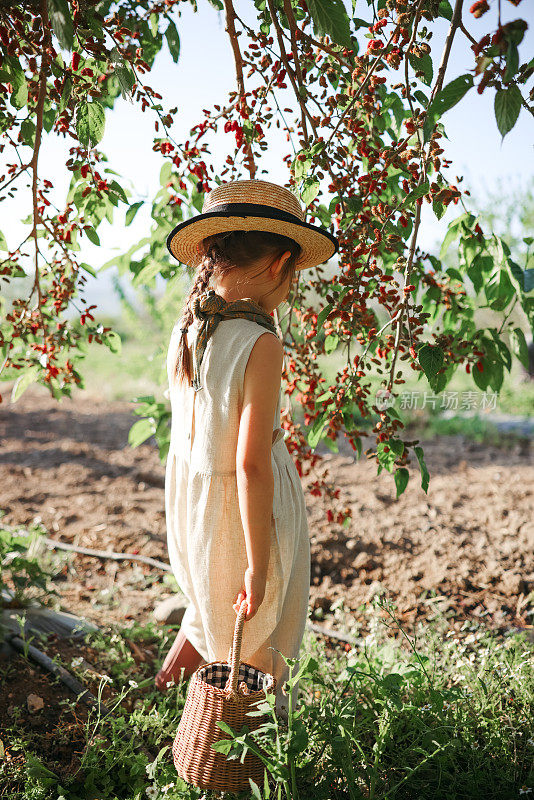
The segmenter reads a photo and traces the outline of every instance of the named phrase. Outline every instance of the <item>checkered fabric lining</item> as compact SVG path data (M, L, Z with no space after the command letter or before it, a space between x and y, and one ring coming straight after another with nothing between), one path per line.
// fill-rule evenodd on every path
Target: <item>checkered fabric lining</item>
M230 674L230 666L226 663L219 662L207 666L199 671L198 676L205 682L218 688L224 689ZM268 686L272 679L271 676L255 668L242 662L239 667L238 682L244 681L251 692L264 689L263 683L264 677L268 677Z

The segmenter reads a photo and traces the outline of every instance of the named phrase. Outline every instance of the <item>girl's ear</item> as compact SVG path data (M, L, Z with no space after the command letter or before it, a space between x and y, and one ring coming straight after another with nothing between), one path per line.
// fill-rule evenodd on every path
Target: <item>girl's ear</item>
M282 267L286 262L291 256L291 251L288 250L283 253L280 260L281 260Z
M288 258L292 255L290 251L286 251L277 258L272 261L270 267L270 272L273 279L278 276Z

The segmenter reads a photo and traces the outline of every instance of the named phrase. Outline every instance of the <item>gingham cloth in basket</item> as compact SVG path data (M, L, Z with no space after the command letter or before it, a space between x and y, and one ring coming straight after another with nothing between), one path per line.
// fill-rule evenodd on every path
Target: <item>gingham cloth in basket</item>
M241 662L239 667L238 678L238 691L244 682L246 687L247 693L263 690L267 690L272 684L272 676L263 672L248 664ZM206 683L217 688L224 689L230 676L230 665L222 662L214 663L198 669L198 677Z

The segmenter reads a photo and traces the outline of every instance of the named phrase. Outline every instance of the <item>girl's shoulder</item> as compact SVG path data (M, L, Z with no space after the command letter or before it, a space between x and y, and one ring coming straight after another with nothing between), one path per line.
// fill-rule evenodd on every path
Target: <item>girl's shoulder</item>
M215 337L219 331L219 337L215 340L214 344L225 349L231 349L237 359L243 358L247 359L251 351L258 339L262 338L262 346L269 348L269 344L276 347L278 345L283 346L277 333L253 320L245 318L238 318L236 319L226 320L219 324L215 332ZM270 341L275 339L278 341Z
M263 334L267 333L276 338L281 345L279 336L264 326L252 320L245 318L233 318L220 321L212 335L207 342L206 359L211 362L213 356L221 366L224 360L228 369L233 365L239 370L243 363L247 361L250 353L256 342ZM176 322L171 333L168 350L168 365L174 362L181 337L180 322ZM194 320L188 328L186 338L188 347L194 347L200 325L199 320Z

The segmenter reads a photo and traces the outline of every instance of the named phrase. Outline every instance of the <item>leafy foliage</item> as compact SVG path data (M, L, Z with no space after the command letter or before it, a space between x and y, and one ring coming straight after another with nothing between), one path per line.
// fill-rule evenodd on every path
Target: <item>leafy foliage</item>
M53 595L57 594L50 581L52 572L44 567L39 556L39 547L40 541L46 532L42 525L35 523L28 528L15 528L5 525L0 525L0 608L8 606L15 608L24 607L31 600L36 600L43 604L49 603Z

